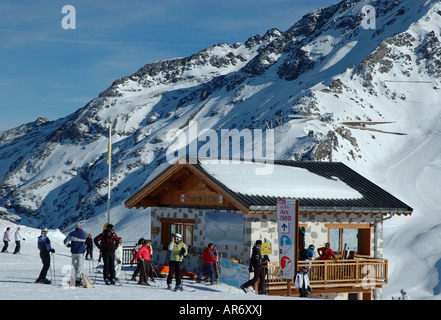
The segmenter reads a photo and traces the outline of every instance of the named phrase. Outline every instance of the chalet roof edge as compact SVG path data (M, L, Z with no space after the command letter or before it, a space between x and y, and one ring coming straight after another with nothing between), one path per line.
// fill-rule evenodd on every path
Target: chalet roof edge
M345 164L341 162L304 161L284 160L275 160L270 162L278 165L300 167L324 177L335 176L345 181L356 190L363 190L363 196L367 198L362 201L357 201L349 199L314 199L308 198L302 200L308 200L304 204L301 211L330 212L335 208L334 212L340 212L357 208L357 213L361 210L364 212L381 213L380 212L409 215L413 212L412 208L397 198L357 172ZM174 163L164 163L157 167L147 179L143 186L134 194L124 201L125 206L129 208L137 206L133 201L137 196L141 195L143 190L154 183L160 177L177 165L190 165L218 185L226 193L251 211L262 211L263 208L276 207L273 203L274 197L270 196L256 196L235 192L214 177L201 166L201 160L205 160L244 161L261 162L266 160L231 159L221 158L205 158L187 156L176 160ZM154 171L164 164L164 168L156 173Z

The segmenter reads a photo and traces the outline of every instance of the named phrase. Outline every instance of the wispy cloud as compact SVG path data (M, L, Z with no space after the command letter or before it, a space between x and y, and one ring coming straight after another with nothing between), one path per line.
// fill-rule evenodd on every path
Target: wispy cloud
M39 116L58 118L74 111L96 96L116 79L134 73L145 64L164 59L187 56L216 43L225 42L230 43L245 41L249 37L274 27L284 31L292 25L304 14L315 7L326 6L339 0L218 0L187 0L183 1L169 0L95 0L91 1L77 0L62 1L56 0L0 0L0 111L3 119L12 119L13 113L25 122L33 121ZM76 30L64 30L60 24L64 16L61 11L65 4L73 5L76 10ZM5 108L11 111L7 115Z

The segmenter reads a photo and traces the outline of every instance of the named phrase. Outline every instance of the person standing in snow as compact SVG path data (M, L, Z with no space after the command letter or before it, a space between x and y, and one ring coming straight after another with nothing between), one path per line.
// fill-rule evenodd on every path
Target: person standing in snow
M171 253L170 252L169 268L169 272L167 278L167 283L168 289L171 289L171 285L174 273L176 278L176 285L174 291L179 290L183 291L182 281L181 274L181 265L184 257L188 254L188 250L186 244L182 240L182 235L178 233L173 235L172 240L169 245L168 249Z
M21 247L21 243L22 237L20 231L20 227L17 227L17 228L14 234L15 242L16 246L15 247L14 254L18 254L20 251Z
M113 225L108 224L103 232L94 238L94 243L100 250L104 265L103 272L103 277L106 285L115 284L115 251L119 243L119 239L115 233Z
M117 248L115 251L115 280L118 281L119 281L119 277L121 272L122 267L123 253L122 238L119 238L119 240Z
M214 270L215 274L215 281L218 282L219 280L220 272L220 268L219 253L218 249L217 249L215 244L213 244L213 251L215 255L216 259L213 265Z
M8 246L10 239L10 229L8 226L6 230L4 233L3 242L4 242L4 246L2 250L2 252L6 252L8 248Z
M138 251L138 256L140 267L140 279L138 283L138 284L145 285L150 285L148 282L148 277L150 273L151 252L151 248L150 247L151 241L149 240L143 240L141 246Z
M40 251L40 257L42 261L43 265L39 276L35 282L36 283L51 284L51 281L46 278L47 274L48 269L49 271L50 265L50 253L55 253L55 251L51 246L50 240L47 236L48 230L46 227L41 230L41 234L38 238L38 248Z
M144 238L140 238L138 241L138 242L132 250L132 254L133 256L131 262L131 266L135 261L137 264L137 266L133 274L131 279L132 281L136 281L136 278L139 272L141 267L140 262L138 258L138 252L142 245L142 243L145 239Z
M404 289L401 289L400 291L402 300L410 300L410 298L407 294Z
M299 290L300 296L301 297L308 297L308 296L310 289L310 283L307 271L307 267L306 266L302 266L300 270L295 274L294 284L297 289Z
M262 242L261 240L257 240L254 245L252 250L252 254L250 260L250 265L249 269L250 273L254 271L254 277L250 280L240 286L240 287L246 294L248 287L253 285L259 280L258 294L268 294L264 291L265 279L265 272L263 266L263 257L261 253L261 248Z
M75 271L75 286L82 286L82 274L83 268L84 254L86 250L85 246L85 242L88 235L83 231L81 222L80 222L75 225L75 230L69 233L67 237L64 239L64 243L66 246L71 248L72 260L72 265Z
M210 276L210 282L211 284L215 284L214 280L215 276L214 267L214 263L217 259L216 254L212 247L214 247L212 243L209 243L207 247L203 252L202 256L203 264L203 268L201 272L199 274L197 280L196 278L196 282L200 283L202 277L205 272L209 272Z
M85 246L86 244L86 254L85 259L88 260L93 260L93 241L92 236L90 233L86 239Z

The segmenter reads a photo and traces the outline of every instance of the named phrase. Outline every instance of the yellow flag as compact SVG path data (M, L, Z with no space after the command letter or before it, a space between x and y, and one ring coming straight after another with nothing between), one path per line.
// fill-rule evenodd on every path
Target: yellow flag
M111 163L110 162L112 147L111 143L111 139L109 138L108 146L107 159L107 164Z

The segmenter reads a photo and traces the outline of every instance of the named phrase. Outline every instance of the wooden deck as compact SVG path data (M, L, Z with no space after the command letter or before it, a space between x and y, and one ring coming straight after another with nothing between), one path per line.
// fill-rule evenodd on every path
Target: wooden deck
M304 265L307 266L312 289L312 294L347 293L369 293L375 288L380 288L388 283L388 263L387 259L361 258L338 260L334 261L330 260L326 261L322 260L303 261L299 261L299 268ZM287 295L287 280L280 278L280 268L278 262L269 262L266 277L266 287L271 295ZM123 247L123 265L130 265L133 246ZM291 291L291 295L299 295L292 282Z
M321 260L305 261L299 261L299 268L304 265L307 266L311 286L315 294L323 293L358 292L363 293L371 291L375 288L380 288L387 283L388 260L384 259L378 259L364 258L360 259L338 260L334 261L330 260L326 261ZM270 294L280 295L286 293L287 289L287 281L280 278L280 269L278 263L270 262L268 268L266 285L269 290ZM292 289L293 295L298 294L292 282Z

